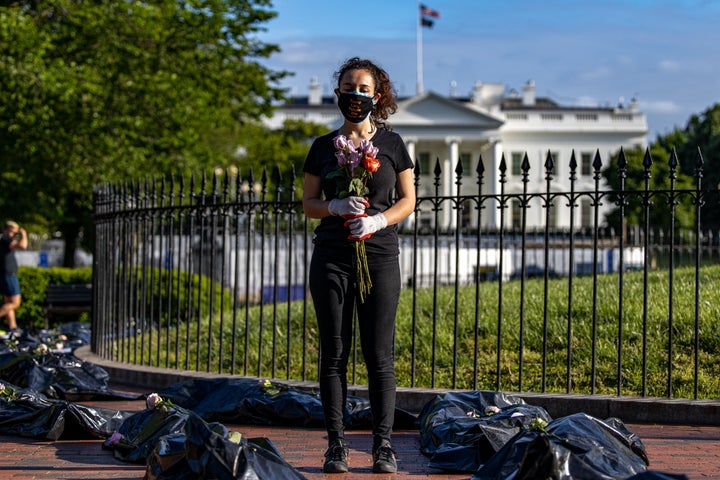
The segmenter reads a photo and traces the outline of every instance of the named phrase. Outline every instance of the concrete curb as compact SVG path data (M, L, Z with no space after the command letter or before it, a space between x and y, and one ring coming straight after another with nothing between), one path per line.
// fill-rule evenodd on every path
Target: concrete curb
M720 400L671 399L652 397L623 397L604 395L593 395L517 392L504 392L523 399L527 403L542 407L555 419L575 413L583 412L600 419L616 417L627 423L650 423L690 425L720 426ZM193 379L224 378L232 377L247 378L243 376L161 368L109 361L94 354L87 345L74 350L74 354L82 360L97 365L107 371L114 383L152 389L159 389L177 383ZM418 413L431 400L450 391L443 389L397 388L397 407L409 412ZM278 379L277 381L299 389L317 390L317 383ZM367 387L349 385L348 394L367 398Z

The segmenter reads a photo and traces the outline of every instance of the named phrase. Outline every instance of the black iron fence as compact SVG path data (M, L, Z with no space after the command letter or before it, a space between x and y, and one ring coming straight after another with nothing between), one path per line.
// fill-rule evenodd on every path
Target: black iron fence
M396 330L397 379L401 386L705 398L717 396L720 340L714 325L717 314L715 287L720 250L713 227L702 224L704 210L718 205L718 190L702 186L702 159L699 155L689 188L677 189L678 163L673 154L660 189L651 180L651 163L646 156L640 188L627 189L628 166L622 151L616 164L618 188L608 188L599 157L595 158L590 184L579 181L574 155L570 162L568 178L558 183L550 155L544 164L545 185L531 185L527 156L517 176L510 175L503 158L498 171L486 176L482 157L473 172L453 171L416 172L416 186L433 185L434 194L418 197L416 213L400 226L403 289ZM99 185L95 191L95 226L93 351L106 358L143 365L239 375L315 381L320 352L307 279L314 223L302 214L295 175L254 178L252 172L222 171L199 178L168 178ZM359 347L352 359L351 382L366 382ZM454 195L442 196L440 188L446 175L453 175Z

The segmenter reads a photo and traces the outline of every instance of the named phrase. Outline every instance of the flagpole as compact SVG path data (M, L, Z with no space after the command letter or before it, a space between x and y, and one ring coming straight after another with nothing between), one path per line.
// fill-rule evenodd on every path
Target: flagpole
M417 0L417 6L416 10L417 14L416 25L417 32L416 36L417 64L417 95L423 94L423 87L422 42L422 30L421 5L421 0Z

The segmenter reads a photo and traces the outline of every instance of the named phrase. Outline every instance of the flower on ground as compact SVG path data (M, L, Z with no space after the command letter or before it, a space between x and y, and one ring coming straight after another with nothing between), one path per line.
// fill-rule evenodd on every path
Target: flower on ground
M108 440L108 444L111 445L117 445L124 437L124 435L118 432L114 432L110 437Z
M538 417L537 417L531 422L530 427L530 429L536 431L542 432L546 432L546 428L548 423L544 420Z
M15 389L14 389L9 385L0 382L0 398L12 399L15 397L16 393Z
M148 408L153 408L159 407L162 402L162 398L156 393L152 393L147 397L146 402Z
M146 403L149 408L164 411L162 412L167 412L169 408L177 408L170 400L164 399L157 393L151 393L146 399Z
M491 406L486 407L484 413L489 416L492 415L496 414L501 412L501 409L498 407L493 405Z
M275 395L287 389L286 385L274 383L269 380L265 379L266 380L260 380L259 385L262 392L271 395Z

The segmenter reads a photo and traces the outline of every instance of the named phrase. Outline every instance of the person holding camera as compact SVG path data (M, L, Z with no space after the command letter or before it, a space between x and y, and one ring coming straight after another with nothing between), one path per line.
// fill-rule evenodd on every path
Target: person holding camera
M18 334L19 330L16 322L15 311L21 304L21 295L20 286L17 274L18 270L18 264L14 254L16 249L26 250L28 243L26 231L18 226L16 222L8 220L5 224L0 242L0 292L3 296L3 303L0 307L0 318L5 317L11 334Z

